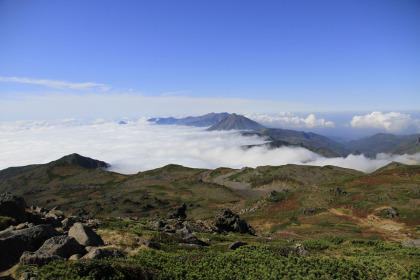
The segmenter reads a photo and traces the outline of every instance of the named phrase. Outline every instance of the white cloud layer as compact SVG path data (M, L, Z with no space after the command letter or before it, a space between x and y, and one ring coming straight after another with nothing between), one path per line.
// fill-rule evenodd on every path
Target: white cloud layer
M326 128L335 127L335 123L331 121L327 121L322 118L318 118L313 114L309 114L306 118L297 116L293 113L289 112L283 112L278 114L272 115L274 114L246 114L247 117L256 121L266 126L271 127L278 127L301 128Z
M410 115L405 113L395 112L384 113L376 111L369 114L363 115L354 116L350 123L353 128L358 128L377 129L384 130L391 133L399 133L407 130L414 127L420 132L420 119L412 119Z
M4 77L0 76L0 82L10 82L27 84L40 85L57 89L91 89L96 88L101 90L106 91L110 89L110 87L104 84L94 83L93 82L75 83L65 81L61 81L44 79L36 79L20 77Z
M126 120L127 124L121 125L116 121L101 119L90 121L81 121L73 119L56 121L25 121L3 122L0 126L0 169L15 166L49 162L71 153L78 153L82 155L105 161L111 164L114 171L129 174L160 167L170 163L180 164L188 167L207 168L213 169L221 166L234 168L253 167L264 165L302 164L315 165L335 165L370 172L392 161L398 161L409 164L420 164L420 153L413 156L406 155L400 156L380 155L375 159L367 159L362 155L328 159L302 148L291 148L287 147L271 150L261 147L245 150L240 147L246 145L264 143L263 139L252 137L243 137L235 132L207 132L202 128L175 126L159 126L148 123L145 119L133 120Z

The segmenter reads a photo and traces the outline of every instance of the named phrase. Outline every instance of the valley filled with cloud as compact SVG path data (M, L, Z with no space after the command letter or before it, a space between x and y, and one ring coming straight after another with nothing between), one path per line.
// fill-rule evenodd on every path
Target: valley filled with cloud
M50 162L68 154L75 153L108 162L112 165L111 170L122 173L131 174L160 167L172 163L190 167L211 169L220 167L241 168L246 166L251 167L266 165L301 164L325 166L323 165L333 165L360 170L366 172L371 172L393 161L397 161L408 164L420 164L420 153L413 155L394 155L380 154L374 159L367 158L363 155L350 155L344 158L325 158L303 148L284 147L270 150L263 146L246 149L242 146L248 145L263 144L265 140L256 136L250 137L244 137L237 131L216 131L208 132L203 128L180 126L153 125L144 118L139 119L124 119L126 124L119 124L120 119L98 119L87 121L68 119L53 121L13 121L0 123L0 170L9 167Z

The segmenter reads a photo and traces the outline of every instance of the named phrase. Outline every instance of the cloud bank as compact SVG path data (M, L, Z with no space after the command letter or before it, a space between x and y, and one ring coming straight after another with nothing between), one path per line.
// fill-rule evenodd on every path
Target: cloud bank
M293 113L289 112L283 112L278 114L246 114L246 118L247 117L256 121L268 127L282 127L305 128L328 128L335 127L334 122L330 121L326 121L325 119L316 117L315 114L309 114L306 118L297 116Z
M179 164L190 167L213 169L219 167L241 168L246 166L253 167L265 165L301 164L314 165L335 165L370 172L393 161L397 161L409 164L420 164L420 153L412 156L406 155L400 156L380 155L375 159L368 159L361 155L356 156L352 155L345 158L324 158L306 149L285 147L273 150L268 150L263 147L256 147L246 150L240 146L265 143L264 139L253 137L244 137L236 132L207 132L202 128L198 128L178 126L160 126L151 124L144 119L125 119L126 125L118 124L119 120L98 119L90 121L83 121L72 119L56 121L25 121L3 122L0 126L0 169L15 166L49 162L71 153L76 153L108 162L112 165L112 170L120 173L131 174L163 166L170 163Z
M405 113L395 112L384 113L377 111L364 115L360 115L354 116L350 123L353 128L381 129L391 133L399 133L407 130L413 127L420 131L420 119L412 119L410 115Z
M211 112L233 112L237 113L258 111L259 112L266 112L275 111L284 108L289 108L296 109L301 107L301 104L276 101L256 100L236 98L199 98L180 96L145 96L138 93L118 93L112 92L107 94L93 93L81 94L57 92L40 95L24 95L12 96L6 99L0 100L0 120L6 120L53 119L74 118L83 119L103 117L108 118L116 118L122 116L136 117L141 116L161 117L169 115L201 115Z

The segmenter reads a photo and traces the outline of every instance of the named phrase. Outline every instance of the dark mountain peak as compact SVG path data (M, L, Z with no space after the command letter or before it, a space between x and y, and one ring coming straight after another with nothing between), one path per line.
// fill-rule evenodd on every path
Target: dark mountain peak
M218 123L214 125L207 129L207 131L224 130L234 130L232 129L241 130L260 130L265 128L264 126L241 115L238 115L234 113L229 115L229 116Z
M107 163L103 161L101 161L87 157L82 156L76 153L75 153L65 156L54 162L55 163L65 162L77 165L87 169L105 169L110 167L110 164Z

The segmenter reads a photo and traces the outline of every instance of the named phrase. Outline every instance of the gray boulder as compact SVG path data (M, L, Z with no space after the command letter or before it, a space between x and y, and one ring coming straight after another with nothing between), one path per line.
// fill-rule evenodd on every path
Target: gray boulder
M19 261L19 259L24 251L36 251L47 239L60 234L50 225L39 225L19 230L11 231L11 230L0 232L0 271L6 269L10 267Z
M9 217L15 219L16 223L22 223L27 221L26 210L26 203L23 197L14 195L10 193L4 193L0 195L0 216L4 216Z
M87 246L100 246L104 245L104 243L100 236L95 233L90 227L86 226L81 223L75 223L70 229L68 235L69 237L73 237L76 241L82 245Z
M74 238L67 236L64 235L60 236L55 236L45 241L43 245L36 251L36 253L52 255L56 255L66 259L75 254L85 254L86 252L83 246L78 243Z
M114 258L124 258L124 255L120 253L120 252L116 250L104 249L98 249L100 248L92 250L91 251L82 257L82 259L95 259Z

